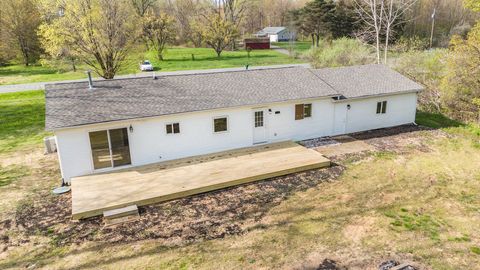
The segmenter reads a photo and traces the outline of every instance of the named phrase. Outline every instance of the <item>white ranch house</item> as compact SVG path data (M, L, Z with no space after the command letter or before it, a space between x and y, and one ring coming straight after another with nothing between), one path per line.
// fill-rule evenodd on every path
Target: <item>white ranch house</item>
M62 177L67 184L73 177L137 166L255 145L291 140L301 140L350 133L411 123L415 121L417 94L423 87L383 65L365 65L341 68L311 69L298 67L182 75L160 76L156 79L142 78L96 81L92 90L87 82L81 82L46 85L46 128L55 134Z
M285 27L266 27L255 34L258 37L269 37L271 42L288 41L295 38L290 30Z

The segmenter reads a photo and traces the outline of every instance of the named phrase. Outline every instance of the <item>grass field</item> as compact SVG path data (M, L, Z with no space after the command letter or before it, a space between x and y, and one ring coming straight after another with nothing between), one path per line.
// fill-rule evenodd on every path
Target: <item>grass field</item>
M212 240L204 240L184 245L161 245L157 239L113 244L87 241L81 244L59 245L53 229L49 233L30 236L28 241L2 251L2 241L0 241L0 269L35 267L50 269L263 269L316 267L327 257L353 269L377 269L379 262L389 259L410 260L432 269L479 269L480 259L480 173L480 127L471 125L464 125L438 115L419 113L416 122L443 129L441 131L421 131L416 135L397 139L398 146L362 156L349 158L339 161L347 168L339 178L332 182L325 182L303 192L297 192L274 207L245 233ZM25 93L0 95L2 122L0 152L0 207L1 219L15 214L17 209L49 199L38 195L49 190L60 177L55 155L39 155L30 163L27 156L41 151L40 141L43 134L43 100L41 90ZM13 226L8 229L0 225L0 240L6 237L13 242L23 234ZM419 146L417 142L422 142L427 150Z
M313 44L309 41L295 41L297 42L293 43L294 51L299 52L297 53L302 53L310 49L312 45ZM285 49L289 49L292 46L291 43L287 42L277 42L271 44Z
M302 62L272 50L262 50L252 51L249 59L246 51L223 51L221 58L217 58L213 49L207 48L189 48L176 47L169 48L165 54L164 61L160 61L155 58L154 54L150 52L144 53L132 53L126 62L125 66L118 74L132 74L140 72L138 66L139 62L145 59L149 59L154 64L156 71L167 71L184 70L207 69L238 67L247 65L256 66L296 63ZM26 67L22 65L11 65L0 68L0 85L29 83L38 82L77 79L85 78L85 70L91 69L85 65L79 64L77 72L70 71L60 72L53 68L45 66L34 66Z
M41 144L42 140L48 133L44 131L45 105L43 91L27 91L29 92L2 94L0 96L0 153L9 152L16 150L35 147Z

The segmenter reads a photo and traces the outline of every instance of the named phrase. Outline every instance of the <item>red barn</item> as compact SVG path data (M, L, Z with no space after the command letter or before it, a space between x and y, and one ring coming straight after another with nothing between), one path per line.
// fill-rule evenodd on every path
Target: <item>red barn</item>
M246 49L270 49L270 40L268 37L262 38L264 37L261 37L257 38L248 38L244 40L245 48Z

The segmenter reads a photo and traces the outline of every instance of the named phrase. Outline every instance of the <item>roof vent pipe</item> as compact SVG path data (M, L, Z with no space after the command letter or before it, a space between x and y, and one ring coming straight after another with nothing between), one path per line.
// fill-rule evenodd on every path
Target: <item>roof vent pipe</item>
M91 73L91 71L89 70L87 71L86 72L88 76L89 88L89 89L93 89L94 87L93 88L93 83Z

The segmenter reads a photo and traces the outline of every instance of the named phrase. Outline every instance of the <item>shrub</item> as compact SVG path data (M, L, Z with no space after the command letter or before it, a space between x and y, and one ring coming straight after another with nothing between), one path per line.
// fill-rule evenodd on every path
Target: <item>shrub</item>
M306 57L314 68L332 67L367 64L375 62L375 57L371 49L357 40L349 38L341 38L329 42L321 41L317 48L313 48L306 53Z
M425 90L419 94L419 108L424 111L436 113L442 112L441 99L441 92L440 85L441 80L445 74L445 58L448 51L444 49L435 49L437 50L423 51L412 51L402 54L392 62L393 68L395 69L404 75L425 86Z

